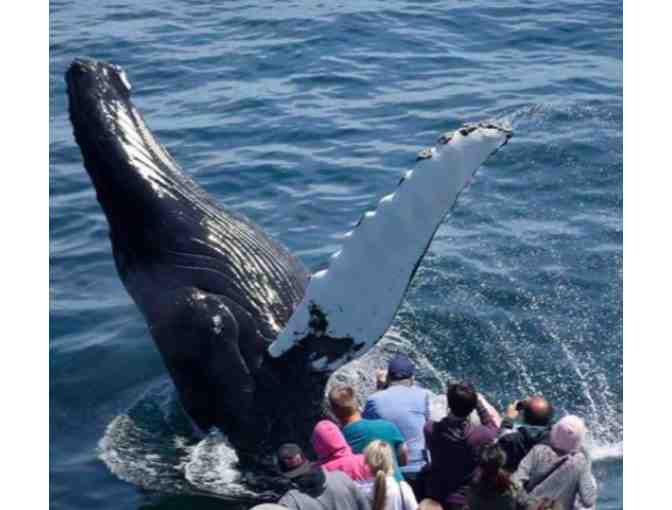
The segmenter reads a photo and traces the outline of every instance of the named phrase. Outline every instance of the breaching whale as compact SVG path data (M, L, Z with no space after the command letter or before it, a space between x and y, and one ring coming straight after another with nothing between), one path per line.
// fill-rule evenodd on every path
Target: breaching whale
M113 256L120 279L144 317L185 410L202 431L218 427L240 453L254 453L284 441L304 442L317 418L329 373L364 353L380 339L390 325L407 288L438 227L480 165L512 136L511 131L493 123L473 124L441 137L436 146L420 153L416 167L402 177L396 190L382 199L375 210L365 213L353 231L347 234L341 250L332 256L328 268L311 276L299 260L245 216L218 206L178 165L151 132L131 100L131 84L120 66L90 59L76 59L65 73L74 135L108 223Z

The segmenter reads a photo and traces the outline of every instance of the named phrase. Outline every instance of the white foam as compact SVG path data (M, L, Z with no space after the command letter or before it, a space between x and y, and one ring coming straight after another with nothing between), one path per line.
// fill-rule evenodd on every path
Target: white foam
M182 435L175 427L177 417L167 409L175 406L175 394L170 391L166 402L165 385L158 389L152 387L135 403L129 411L114 418L107 427L98 445L99 457L116 477L122 480L147 489L182 494L207 492L229 498L246 500L270 493L273 487L267 479L239 469L236 452L221 433L212 431L199 440L195 437Z
M586 445L589 453L594 461L602 461L619 459L623 459L623 440L615 443L602 443L598 442Z
M186 479L195 486L207 491L219 494L255 495L256 494L241 484L241 472L237 469L238 457L234 449L219 432L212 432L201 441L191 448L187 459L183 467Z
M146 480L155 480L161 470L161 456L144 451L142 441L134 441L138 436L138 430L130 416L124 414L116 417L108 426L104 436L99 442L99 457L117 477L128 482L145 486Z

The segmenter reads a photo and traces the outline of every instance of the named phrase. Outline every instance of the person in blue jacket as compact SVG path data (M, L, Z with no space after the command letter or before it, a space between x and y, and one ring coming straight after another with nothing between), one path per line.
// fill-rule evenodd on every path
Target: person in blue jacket
M404 478L413 490L418 501L422 500L424 496L424 480L423 471L426 466L427 458L423 428L426 422L430 420L430 392L415 384L415 365L406 355L398 354L389 361L385 379L379 377L378 382L379 391L369 396L364 408L363 417L367 419L382 419L390 421L398 427L405 440L408 451L408 463L400 468Z

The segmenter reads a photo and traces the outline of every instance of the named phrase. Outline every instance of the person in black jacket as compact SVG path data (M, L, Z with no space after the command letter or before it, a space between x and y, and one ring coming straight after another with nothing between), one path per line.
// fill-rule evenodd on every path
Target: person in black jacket
M504 469L513 473L527 453L536 445L549 439L551 424L554 412L553 407L547 400L540 396L530 396L526 400L513 402L507 409L505 416L501 423L498 443L506 454L506 462ZM522 412L523 424L513 431L513 422L518 416Z

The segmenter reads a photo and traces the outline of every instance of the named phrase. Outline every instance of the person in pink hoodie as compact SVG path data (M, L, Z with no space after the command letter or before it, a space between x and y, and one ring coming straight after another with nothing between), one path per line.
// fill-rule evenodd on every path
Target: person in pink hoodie
M328 471L341 471L348 475L354 482L361 482L373 479L370 468L366 465L363 454L354 454L338 426L329 420L322 420L315 426L311 440L314 450L318 457L317 464L321 466Z

